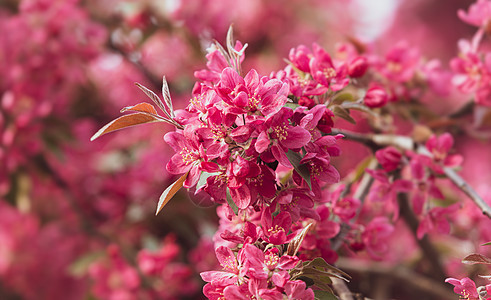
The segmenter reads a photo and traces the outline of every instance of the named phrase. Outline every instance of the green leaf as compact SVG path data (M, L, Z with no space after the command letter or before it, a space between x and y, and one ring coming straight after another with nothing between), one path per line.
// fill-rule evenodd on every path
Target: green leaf
M142 237L142 244L143 248L153 252L157 252L160 248L161 250L160 240L155 237L156 236L150 235L146 235Z
M290 150L285 154L297 173L306 181L310 189L312 188L311 186L311 182L310 171L307 165L305 164L301 164L300 162L302 158L299 153Z
M486 246L491 245L491 241L486 243L485 243L480 246Z
M286 102L284 105L284 107L286 107L290 108L294 110L301 105L298 105L300 104L290 102Z
M352 109L367 113L368 114L373 116L377 116L371 109L364 105L360 103L354 103L348 102L350 103L344 103L341 107L346 110Z
M93 252L87 253L81 256L74 261L68 268L69 273L74 276L76 277L80 277L84 276L87 272L90 265L94 262L98 260L106 255L106 251L96 251L98 252Z
M309 287L315 284L314 280L312 278L305 276L301 276L295 279L296 280L301 280L305 282L307 286L308 287Z
M327 276L315 276L314 278L313 276L314 284L315 288L320 290L327 291L331 291L331 289L329 285L329 284L333 282L329 282L325 279L327 279L330 281L330 278Z
M341 275L331 272L323 270L318 268L312 267L307 267L302 270L302 275L314 275L308 277L321 276L326 276L341 277Z
M337 116L353 124L356 124L356 122L350 115L349 111L346 109L345 109L338 105L334 105L331 109L335 116Z
M226 192L227 202L228 204L232 209L235 215L238 215L238 208L234 201L233 200L230 194L229 188L227 186Z
M366 169L367 170L374 159L374 157L372 156L368 156L368 157L361 161L354 169L349 175L349 180L352 182L356 182L362 178L366 173Z
M350 275L335 267L327 263L323 258L319 257L316 258L311 261L305 262L304 263L303 268L313 268L330 270L330 273L328 270L327 273L332 274L341 275L339 276L334 276L340 278L346 281L348 281L348 279L352 279Z
M189 171L188 172L181 176L177 181L172 184L164 191L160 197L155 215L157 215L163 208L182 187L188 175Z
M338 105L341 104L346 101L350 101L351 102L355 100L352 94L350 93L344 92L346 93L340 93L335 96L331 101L330 104L334 105Z
M200 175L200 177L196 186L196 190L200 189L203 186L207 183L207 179L212 176L217 175L219 175L219 173L214 173L202 172Z
M486 264L491 265L491 258L489 258L483 255L475 253L476 254L473 254L469 255L462 260L463 263L468 264Z
M338 296L337 298L333 293L325 291L319 290L314 290L315 299L322 300L338 300Z

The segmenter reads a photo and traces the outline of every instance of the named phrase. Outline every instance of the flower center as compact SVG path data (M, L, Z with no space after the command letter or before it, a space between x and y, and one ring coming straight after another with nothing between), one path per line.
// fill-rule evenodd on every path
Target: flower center
M280 232L284 232L284 229L281 227L277 225L275 225L275 226L268 229L268 232L270 235L275 234Z
M178 153L181 155L183 162L185 162L186 165L188 165L194 162L199 159L199 155L196 151L190 150L186 147L185 147Z
M274 127L273 128L273 132L276 137L279 141L285 140L287 138L288 134L286 129L288 128L285 126L276 126Z

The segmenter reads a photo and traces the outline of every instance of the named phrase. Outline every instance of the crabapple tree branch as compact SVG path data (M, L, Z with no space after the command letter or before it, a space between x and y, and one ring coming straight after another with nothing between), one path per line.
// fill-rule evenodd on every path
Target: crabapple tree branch
M399 135L381 134L364 134L342 130L334 129L331 131L335 134L343 134L345 138L365 144L374 151L382 147L389 146L395 146L402 149L416 151L419 153L431 156L428 150L422 145L418 145L409 137ZM447 167L443 167L443 170L448 179L451 181L471 199L488 218L491 218L491 208L467 182L452 169Z

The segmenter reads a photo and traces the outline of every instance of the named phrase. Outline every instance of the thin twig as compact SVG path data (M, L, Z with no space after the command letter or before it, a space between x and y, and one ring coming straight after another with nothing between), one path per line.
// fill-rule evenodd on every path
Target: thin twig
M338 295L340 300L354 300L353 296L351 292L348 288L345 282L345 281L335 277L331 277L332 283L334 289Z
M363 204L364 201L374 181L373 177L369 173L365 173L362 178L355 192L353 197L359 200ZM348 223L343 223L341 229L339 233L333 240L331 247L333 251L337 251L342 245L345 237L349 232L351 227ZM357 218L361 210L362 205L361 204L360 207L357 211L355 216L350 220L352 224ZM375 167L376 160L372 160L367 168Z
M483 214L490 218L491 218L491 208L477 193L469 184L452 169L444 166L443 170L448 179L449 179L461 190L480 208Z

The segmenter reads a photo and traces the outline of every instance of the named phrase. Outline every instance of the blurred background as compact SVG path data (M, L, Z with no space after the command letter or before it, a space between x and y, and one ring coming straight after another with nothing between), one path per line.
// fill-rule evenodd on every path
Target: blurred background
M270 1L198 0L0 0L0 299L200 299L202 284L199 272L218 268L211 239L216 230L218 220L215 207L209 207L181 191L157 218L154 213L159 195L175 178L166 172L165 166L173 151L163 142L163 135L173 127L160 124L143 125L104 136L91 143L89 138L102 126L119 115L120 108L148 100L133 83L139 82L159 94L163 75L167 78L175 107L185 108L194 84L193 72L204 67L206 50L213 40L224 41L228 27L233 23L236 39L248 44L244 69L255 68L264 75L282 68L291 48L303 43L309 47L315 41L332 52L337 42L359 40L382 53L401 39L418 46L426 58L438 57L446 68L450 58L456 55L458 38L470 38L475 30L457 19L456 10L468 7L471 2L459 0L274 0ZM380 281L359 274L359 284L350 287L369 294ZM491 182L490 173L483 165L480 175L468 174L476 185ZM488 152L478 153L490 162ZM463 257L455 256L455 268L458 274L457 262ZM467 147L467 153L479 150ZM350 170L339 168L343 174ZM407 292L400 292L400 300Z

